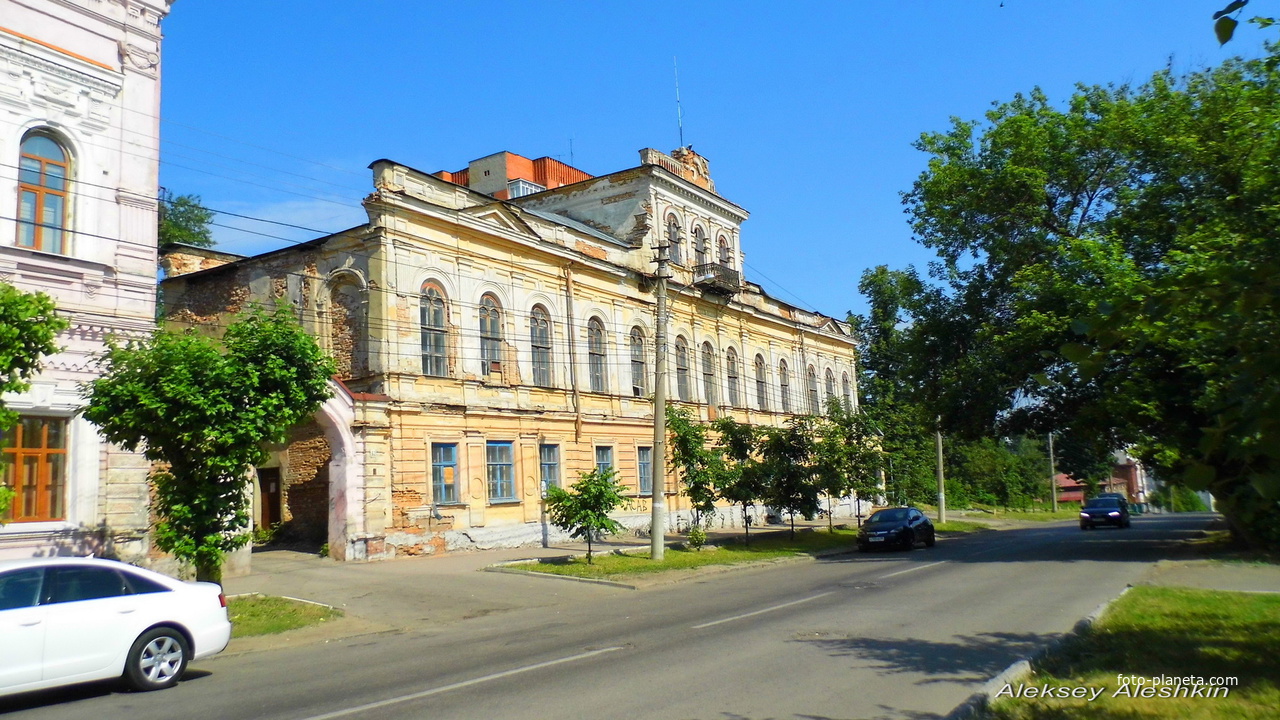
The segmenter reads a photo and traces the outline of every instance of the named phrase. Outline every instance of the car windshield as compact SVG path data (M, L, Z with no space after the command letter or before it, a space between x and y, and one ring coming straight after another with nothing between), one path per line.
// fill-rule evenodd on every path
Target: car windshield
M1087 501L1084 507L1087 509L1090 508L1115 508L1120 506L1120 501L1113 498L1097 498Z
M870 517L869 522L882 522L901 521L907 519L909 510L906 508L893 508L878 511Z

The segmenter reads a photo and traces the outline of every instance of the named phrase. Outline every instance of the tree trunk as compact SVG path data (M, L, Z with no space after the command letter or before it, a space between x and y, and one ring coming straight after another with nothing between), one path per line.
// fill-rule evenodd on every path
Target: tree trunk
M744 546L749 547L749 538L750 518L747 507L744 503L743 509L744 529Z
M593 534L590 530L586 533L586 537L588 546L588 551L587 558L588 564L593 564L592 549L592 534Z
M794 541L795 527L795 513L793 510L790 514L790 526L789 539Z
M197 581L214 583L222 585L222 562L214 561L212 562L197 562L195 566Z
M828 507L827 512L829 529L829 533L834 534L833 517L834 499L833 495L829 493L828 498Z

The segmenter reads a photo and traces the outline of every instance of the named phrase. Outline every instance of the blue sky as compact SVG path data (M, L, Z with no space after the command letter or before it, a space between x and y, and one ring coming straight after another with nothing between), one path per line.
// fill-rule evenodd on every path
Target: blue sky
M1233 54L1257 54L1265 34L1249 25L1222 50L1212 36L1211 16L1226 0L962 0L927 2L452 2L288 0L269 2L183 0L164 22L161 183L178 194L195 193L214 209L331 232L363 222L359 201L371 190L368 164L383 156L426 171L464 168L470 160L501 150L571 160L586 172L602 174L635 166L643 146L669 151L678 145L672 57L678 58L685 141L709 159L719 193L753 213L742 230L748 277L785 300L838 317L866 308L855 287L865 267L925 265L932 256L913 242L899 198L925 166L925 156L910 146L922 132L945 130L951 117L978 118L994 102L1038 86L1059 101L1078 83L1140 82L1170 62L1180 72L1214 64ZM221 249L250 255L313 237L314 233L222 215L215 230Z

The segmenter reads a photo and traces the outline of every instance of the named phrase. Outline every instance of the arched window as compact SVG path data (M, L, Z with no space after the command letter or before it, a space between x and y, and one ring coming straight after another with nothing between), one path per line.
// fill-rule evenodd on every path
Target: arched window
M851 410L853 406L852 403L852 395L850 378L848 373L844 373L842 376L842 390L843 400L846 410Z
M50 136L37 131L27 134L21 142L18 192L19 200L17 246L53 253L66 253L65 237L69 175L69 158L63 146Z
M791 405L788 365L785 360L780 360L779 365L781 407L783 412L788 413L792 412Z
M588 323L588 350L590 391L600 393L607 392L606 377L606 362L605 333L603 323L597 318L592 318Z
M447 351L447 315L445 299L440 289L431 283L423 286L420 298L420 312L422 371L425 376L444 377L448 376Z
M708 255L707 238L704 230L700 227L695 227L693 233L694 241L695 266L707 264L708 260Z
M722 235L718 237L718 261L720 265L728 267L732 266L732 255L728 239Z
M552 363L552 348L551 325L549 314L542 306L535 306L532 311L530 321L530 330L533 377L534 385L541 387L552 387L551 367Z
M715 355L714 350L709 342L704 342L702 346L702 375L704 396L705 402L709 405L716 405L717 399L715 373Z
M728 400L730 406L737 407L741 405L739 382L738 357L735 350L731 348L726 352L726 372L728 392Z
M808 367L807 375L808 413L812 415L819 415L820 408L820 404L816 369L812 365Z
M496 299L492 295L486 294L481 299L479 312L481 345L481 376L486 377L492 372L500 372L502 360L502 325L501 308Z
M825 374L825 397L824 402L828 406L835 397L835 378L832 370L828 368Z
M676 264L683 264L683 260L680 236L680 225L675 215L669 215L667 219L666 236L666 240L669 247L669 257L670 261Z
M675 343L675 355L677 390L677 396L680 401L690 402L690 383L689 350L686 340L681 336L677 336Z
M768 411L767 392L766 365L765 361L762 355L758 354L755 359L754 367L755 371L756 397L758 409L762 411Z
M642 397L646 394L647 380L647 368L645 350L645 338L642 329L637 326L630 331L630 356L632 389L634 397Z

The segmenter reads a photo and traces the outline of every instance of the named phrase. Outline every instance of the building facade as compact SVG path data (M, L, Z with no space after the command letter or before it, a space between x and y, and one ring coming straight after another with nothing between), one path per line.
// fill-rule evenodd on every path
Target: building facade
M0 0L0 233L0 280L27 292L38 291L51 296L71 325L57 340L63 351L46 359L29 392L4 396L5 403L22 414L18 426L3 435L2 481L18 493L8 516L0 518L0 558L95 552L140 562L148 556L148 464L142 456L109 446L77 412L82 402L78 386L94 377L94 356L104 349L105 337L137 338L155 327L155 275L157 220L160 23L170 8L168 0Z
M646 148L637 167L597 177L551 159L530 160L507 152L476 161L463 171L429 174L386 159L372 163L374 190L365 200L368 224L248 259L179 245L162 249L164 316L170 323L214 328L254 304L287 303L339 363L335 394L313 423L301 426L258 472L255 519L328 546L335 558L360 559L534 543L557 535L546 526L542 496L547 484L568 485L590 468L613 467L632 497L619 519L637 529L648 525L652 450L656 252L669 244L674 277L669 283L668 397L707 421L726 413L749 423L779 424L792 415L819 411L829 396L857 404L854 343L847 324L780 302L744 278L740 228L748 213L716 193L705 158L684 147L668 155ZM671 477L662 489L674 522L688 510Z

